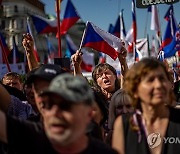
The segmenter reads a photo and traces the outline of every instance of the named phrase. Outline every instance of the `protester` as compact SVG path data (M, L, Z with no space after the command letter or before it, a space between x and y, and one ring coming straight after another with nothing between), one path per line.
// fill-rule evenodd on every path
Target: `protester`
M39 67L38 60L39 59L36 59L34 52L34 42L32 36L28 33L24 34L23 33L23 37L22 44L25 50L27 60L28 64L28 67L31 72L32 70Z
M129 94L132 100L132 104L136 110L136 112L132 114L128 114L120 116L115 120L112 147L122 154L131 154L162 153L170 154L175 153L180 153L180 145L178 144L165 143L163 138L172 137L180 138L180 110L173 108L174 102L174 95L172 89L171 82L171 78L169 73L164 64L160 61L156 59L150 58L145 58L140 61L133 66L127 73L125 78L124 87L125 91Z
M131 100L127 93L122 89L120 89L116 91L112 96L109 108L108 125L109 129L112 130L113 130L113 127L115 119L120 115L133 112L133 108L131 104Z
M34 71L28 75L26 82L32 85L32 89L34 96L35 101L38 112L41 112L39 113L43 114L43 107L42 98L39 94L46 88L48 87L52 79L58 75L66 72L65 70L60 67L62 66L51 64L46 64L42 65ZM35 119L39 121L39 118ZM41 115L37 116L40 117L40 116ZM37 117L32 117L35 118Z
M92 111L92 118L91 122L88 126L87 130L87 134L90 136L92 136L99 139L103 141L104 140L103 136L103 132L104 132L103 126L107 120L108 114L108 110L105 105L106 102L105 102L101 93L95 90L97 89L93 88L92 88L94 93L95 99L95 100L92 106L93 110Z
M21 77L18 73L14 72L9 72L3 76L2 81L3 84L6 85L16 88L19 90L22 90L22 85L23 85Z
M85 133L86 128L92 117L92 106L94 99L92 90L85 79L79 76L75 77L70 74L63 74L56 77L51 83L47 90L43 91L40 95L44 98L43 105L44 111L43 118L44 132L31 122L21 121L10 116L6 116L1 110L0 113L0 119L1 123L0 132L0 140L6 143L11 147L19 154L23 153L30 154L37 154L44 153L42 154L65 153L76 153L97 154L101 153L108 154L118 153L103 143L97 140L87 137Z

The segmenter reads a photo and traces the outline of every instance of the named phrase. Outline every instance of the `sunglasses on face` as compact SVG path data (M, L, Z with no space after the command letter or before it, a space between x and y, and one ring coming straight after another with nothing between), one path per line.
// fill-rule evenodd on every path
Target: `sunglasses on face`
M47 97L43 97L43 108L49 110L51 110L54 105L59 106L57 107L61 110L67 111L71 109L72 107L72 102L69 102L65 100L56 100L49 98L51 97L45 96Z

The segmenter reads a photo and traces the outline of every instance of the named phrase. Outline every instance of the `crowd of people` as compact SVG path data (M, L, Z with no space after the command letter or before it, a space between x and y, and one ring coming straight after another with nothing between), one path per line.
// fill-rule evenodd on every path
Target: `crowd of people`
M74 71L71 71L59 65L51 64L43 64L39 65L33 53L33 40L29 34L24 34L22 43L26 53L29 69L24 82L19 74L12 72L5 74L1 81L0 88L0 121L1 125L0 130L0 153L5 154L76 154L80 153L85 154L149 154L176 154L180 153L180 143L175 143L169 142L168 137L178 138L180 141L180 111L177 107L179 97L175 89L179 85L173 82L171 73L165 64L157 59L153 58L144 58L129 68L126 61L127 51L123 45L121 50L118 54L118 58L121 66L121 75L117 76L115 68L109 64L105 63L101 63L95 66L92 73L93 84L89 82L81 73L82 52L78 50L71 58Z

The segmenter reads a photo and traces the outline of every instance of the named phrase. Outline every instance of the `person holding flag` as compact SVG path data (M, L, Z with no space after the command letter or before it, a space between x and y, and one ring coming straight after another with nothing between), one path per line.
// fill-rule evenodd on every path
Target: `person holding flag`
M25 33L27 34L23 34L23 39L22 44L25 50L27 59L28 65L30 71L39 66L38 61L36 59L33 50L34 52L34 43L32 37L29 33Z

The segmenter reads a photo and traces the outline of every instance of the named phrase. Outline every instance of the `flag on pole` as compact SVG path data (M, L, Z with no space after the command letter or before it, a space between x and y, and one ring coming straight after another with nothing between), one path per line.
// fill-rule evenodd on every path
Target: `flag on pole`
M101 29L92 23L91 22L87 22L85 32L84 30L84 34L82 38L80 48L83 47L89 47L101 52L102 52L108 55L113 59L115 60L119 54L116 53L121 51L121 47L122 45L121 40L117 37Z
M174 10L173 5L170 5L170 6L165 15L164 18L166 21L170 20L170 15L173 14L174 14Z
M133 47L134 49L133 45L133 41L136 45L137 33L137 28L136 19L135 4L134 0L132 0L132 25L128 32L127 33L126 38L125 39L128 45L127 49L128 47L128 52L131 53L133 52Z
M113 24L110 24L108 30L108 32L112 34L114 28Z
M174 56L177 51L180 51L180 28L178 28L173 38L173 39L170 44L166 46L163 48L164 54L164 58L166 58Z
M47 39L48 53L48 59L51 59L58 58L58 51L53 45L47 37Z
M161 34L160 25L158 12L157 7L156 5L152 5L151 8L152 15L151 16L151 25L150 29L153 30L157 31L156 32L157 38L159 42L160 46L161 44Z
M132 17L133 21L132 25L133 31L133 43L134 41L136 45L137 34L137 30L136 17L135 5L135 1L133 0L132 1Z
M162 43L161 48L161 49L168 45L172 40L175 33L177 29L177 24L173 14L172 13L169 17L169 18L166 28Z
M4 36L0 33L0 37L2 42L2 44L5 50L6 56L8 57L10 53L10 51L6 43ZM2 48L2 47L1 46L1 48Z
M156 45L156 41L154 37L155 36L152 36L151 47L151 51L150 55L153 57L157 57L158 53Z
M77 12L72 2L70 1L72 0L68 0L67 3L66 10L65 8L64 18L62 22L60 28L61 32L61 36L62 35L66 34L69 29L80 19L80 17Z
M89 72L91 72L94 65L94 53L91 53L86 50L87 49L82 49L81 52L83 53L82 57L82 61L81 66L82 70ZM78 48L74 43L70 36L68 35L67 34L66 39L67 47L71 56L72 55L78 50Z
M118 17L116 21L115 25L112 31L112 34L119 38L120 38L120 16L118 14Z
M15 64L19 62L20 60L20 56L17 45L16 44L15 40L15 36L13 36L13 50L12 48L13 56L13 64Z
M76 45L74 43L70 36L68 34L65 36L67 48L68 50L66 51L71 53L69 53L69 57L71 57L71 55L75 54L76 50L78 49Z
M123 12L123 8L120 13L120 36L121 40L125 41L126 33L125 25L124 21Z
M57 20L55 19L47 19L43 17L36 15L31 15L32 20L36 30L38 34L54 33L58 32L57 31Z
M152 10L151 23L151 30L154 30L158 33L160 33L160 26L158 14L157 6L155 5L153 5L151 6Z
M33 40L34 44L34 51L33 52L35 57L38 62L40 62L40 57L39 57L35 43L32 32L29 20L29 18L27 18L27 34L28 32L31 36Z
M133 45L134 49L134 59L135 57L134 61L137 62L138 62L142 59L142 55L141 52L137 49L135 45Z

